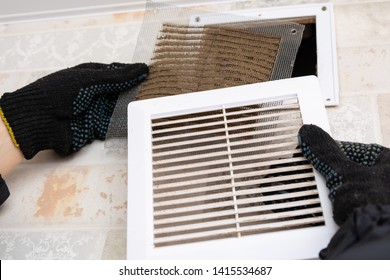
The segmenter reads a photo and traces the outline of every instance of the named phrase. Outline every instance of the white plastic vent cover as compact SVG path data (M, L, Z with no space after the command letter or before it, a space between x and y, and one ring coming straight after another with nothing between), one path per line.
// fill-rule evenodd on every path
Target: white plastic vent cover
M336 41L333 10L333 3L314 3L309 4L286 6L281 6L257 9L234 10L229 13L250 18L258 18L263 20L278 19L287 19L292 20L300 18L313 18L315 23L317 64L316 69L319 80L320 87L322 91L323 101L326 106L333 106L339 104L339 88L337 62ZM193 19L193 24L205 24L226 22L227 17L205 16L201 15Z
M315 258L326 245L335 231L326 186L302 155L298 147L297 132L303 123L313 123L329 131L328 125L317 78L313 77L296 78L134 102L129 105L128 170L129 189L128 194L128 259L272 259Z

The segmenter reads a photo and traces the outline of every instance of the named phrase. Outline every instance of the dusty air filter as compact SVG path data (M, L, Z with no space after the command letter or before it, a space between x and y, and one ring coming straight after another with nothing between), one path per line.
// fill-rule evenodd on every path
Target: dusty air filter
M106 147L120 147L125 148L127 143L120 140L127 137L126 112L128 103L138 100L221 88L287 78L291 77L297 52L301 42L304 26L300 24L286 21L266 21L255 18L226 14L213 14L202 11L167 6L148 1L143 22L133 58L133 62L144 62L149 65L150 71L148 78L140 87L120 96L117 103L107 135Z
M286 259L314 258L327 244L335 230L326 187L321 179L302 155L297 142L297 132L303 123L313 123L329 131L317 78L313 77L303 77L166 97L137 101L129 104L128 169L128 259Z
M212 24L203 26L195 25L184 25L169 23L163 24L150 65L149 79L141 86L136 98L137 100L220 88L261 82L291 77L293 62L300 40L303 26L294 23L280 22L252 21L254 22L247 22ZM285 36L295 36L298 40L295 46L289 44L288 59L283 54L286 50Z

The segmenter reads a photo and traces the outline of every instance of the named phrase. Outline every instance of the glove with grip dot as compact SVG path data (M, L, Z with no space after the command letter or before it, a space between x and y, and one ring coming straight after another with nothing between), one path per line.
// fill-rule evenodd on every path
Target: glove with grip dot
M365 144L349 142L343 142L335 141L330 135L320 128L314 125L303 125L299 131L298 137L303 154L309 161L325 178L327 186L330 191L330 197L333 207L333 214L335 222L340 225L344 223L349 215L357 208L373 204L383 205L390 204L390 150L378 144Z
M79 150L96 139L104 139L107 131L111 116L119 94L134 87L144 80L148 74L148 67L143 63L129 64L114 63L110 64L92 63L86 63L59 71L44 77L12 93L5 93L0 100L0 114L9 131L16 146L20 147L26 159L31 159L41 150L52 149L61 155L67 155Z

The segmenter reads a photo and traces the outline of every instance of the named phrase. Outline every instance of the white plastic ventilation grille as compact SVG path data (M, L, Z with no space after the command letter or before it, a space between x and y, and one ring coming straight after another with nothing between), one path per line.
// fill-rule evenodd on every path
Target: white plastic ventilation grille
M227 88L138 101L128 104L128 178L129 182L128 201L128 233L127 238L128 258L133 259L297 259L318 257L318 252L326 246L337 228L333 221L331 207L325 182L303 157L298 146L297 133L302 124L313 123L329 132L329 127L317 77L310 76Z
M324 224L324 220L312 167L302 155L297 142L297 133L302 124L301 114L298 99L295 97L271 102L177 116L152 120L154 237L154 246L161 246L221 238L234 237L302 227L311 227Z

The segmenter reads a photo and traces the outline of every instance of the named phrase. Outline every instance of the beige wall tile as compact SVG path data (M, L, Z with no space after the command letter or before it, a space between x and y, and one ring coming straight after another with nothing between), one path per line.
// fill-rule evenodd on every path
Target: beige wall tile
M328 108L327 111L333 137L338 140L350 141L368 143L377 143L381 141L379 132L378 134L379 124L376 115L376 106L375 97L367 96L361 95L363 96L351 96L341 97L340 102L340 106L336 107Z
M343 48L347 47L366 46L381 45L390 43L390 20L388 16L390 12L390 1L373 1L367 3L361 4L335 5L334 11L335 11L336 36L337 46Z
M102 259L110 260L122 260L127 258L126 251L127 253L126 246L127 233L126 229L121 229L123 230L112 230L107 233L107 236L105 244L103 250Z
M111 14L91 15L77 16L75 17L39 20L30 22L24 22L8 24L0 24L0 35L10 35L34 33L39 33L56 30L61 31L86 28L92 28L107 25L120 25L126 23L139 24L143 19L144 11L136 11L130 12L124 11L126 12Z
M76 230L70 231L66 229L47 229L43 231L25 231L21 232L7 231L0 231L0 259L6 259L23 260L27 259L50 260L72 260L89 259L93 260L100 259L102 252L105 239L106 231L92 230Z
M101 26L94 28L58 31L53 30L46 32L11 36L0 36L0 71L52 68L62 68L74 66L80 63L93 61L97 62L110 63L115 61L120 62L131 62L133 50L137 41L139 25L135 24L124 24L126 25L105 26Z
M56 68L52 70L43 70L45 71L37 70L38 71L26 70L8 71L0 72L0 96L5 92L12 92L33 82L40 78L49 74L57 70Z
M344 48L338 49L338 63L339 73L340 91L349 94L376 93L387 92L390 86L390 81L388 73L390 73L390 44L386 45L376 45L364 47L348 48Z
M48 165L24 166L15 170L11 175L5 178L11 192L11 196L2 207L0 214L0 220L3 228L52 226L68 224L72 227L89 225L110 226L125 226L127 221L127 164L111 165L63 166L59 165Z

